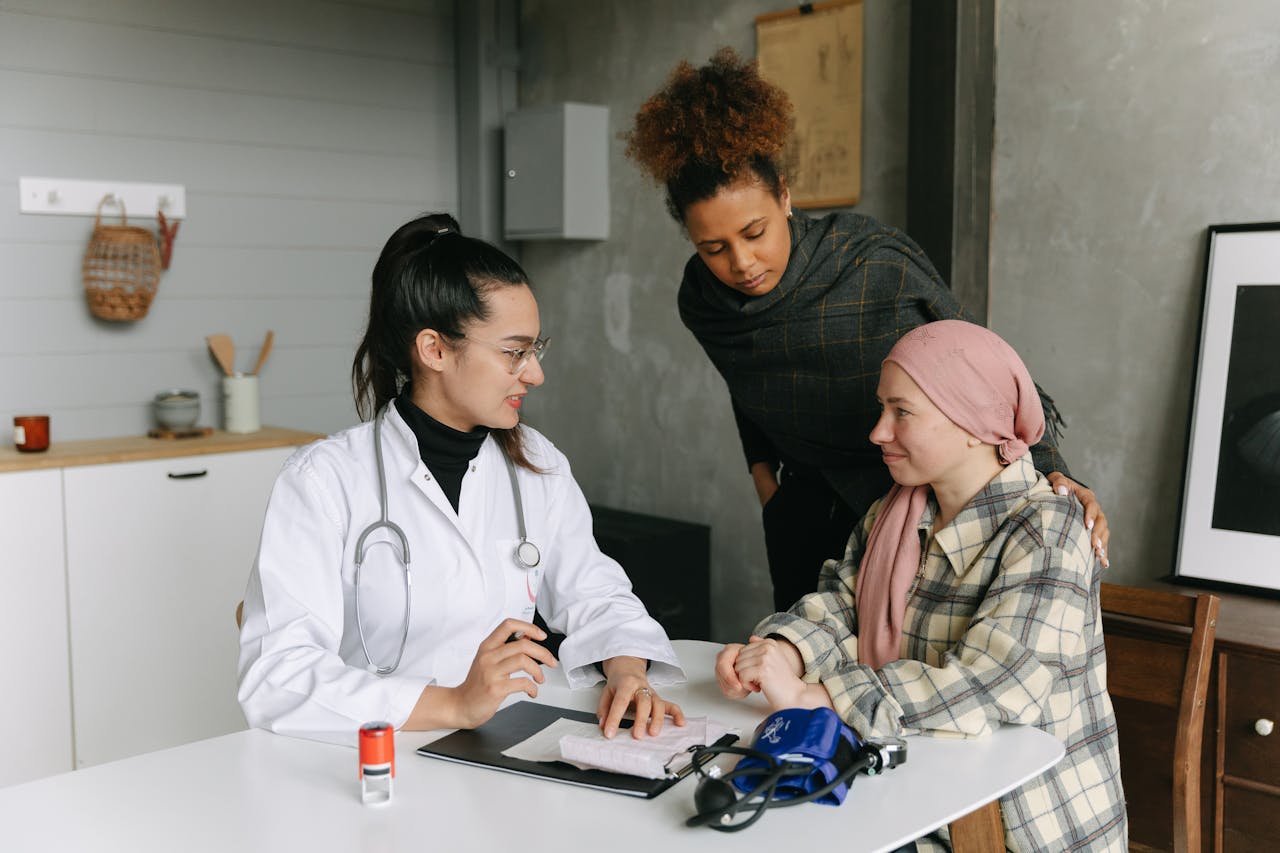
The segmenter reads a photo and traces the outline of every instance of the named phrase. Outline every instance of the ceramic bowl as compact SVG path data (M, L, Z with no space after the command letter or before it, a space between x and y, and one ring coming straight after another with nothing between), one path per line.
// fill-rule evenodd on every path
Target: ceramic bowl
M153 406L156 420L160 427L174 431L188 429L194 426L199 416L200 406L199 395L196 391L172 389L160 392L154 397Z

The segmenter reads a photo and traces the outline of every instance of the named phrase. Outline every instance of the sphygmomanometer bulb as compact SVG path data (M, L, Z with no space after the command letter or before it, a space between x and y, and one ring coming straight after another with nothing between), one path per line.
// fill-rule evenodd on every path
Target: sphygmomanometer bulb
M694 800L698 814L689 820L689 825L700 825L717 819L723 822L730 820L736 810L737 795L732 785L723 779L707 778L700 782L695 792Z

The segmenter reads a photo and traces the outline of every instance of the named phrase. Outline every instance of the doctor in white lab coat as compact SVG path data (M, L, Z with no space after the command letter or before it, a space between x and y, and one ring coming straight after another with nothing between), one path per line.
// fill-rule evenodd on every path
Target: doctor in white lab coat
M682 725L682 710L660 697L656 687L685 677L667 636L635 596L621 567L597 549L588 507L562 453L518 418L525 394L542 383L540 324L536 303L521 267L488 243L462 236L451 216L434 214L410 222L391 236L375 268L368 329L356 356L353 375L359 413L379 417L298 450L286 463L273 489L245 599L239 662L239 699L249 725L294 735L352 743L361 723L384 719L403 729L471 728L489 719L508 695L522 691L534 697L546 666L563 666L571 688L605 682L597 708L604 733L612 736L627 709L636 715L633 736L658 733L666 716ZM366 537L356 613L355 558L360 533L382 517L373 431L380 430L388 520L403 530L410 555L411 605L405 637L406 575L397 534L383 525ZM538 564L528 569L516 557L520 525L507 457L514 463L528 541L538 548ZM546 634L532 623L536 607L551 628L565 634L559 662L539 642Z

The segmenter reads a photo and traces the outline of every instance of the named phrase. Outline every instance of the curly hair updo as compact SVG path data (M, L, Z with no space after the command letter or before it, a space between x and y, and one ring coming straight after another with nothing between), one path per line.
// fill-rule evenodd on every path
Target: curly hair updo
M681 224L688 205L710 198L723 188L748 175L761 179L775 196L782 196L782 154L793 126L793 107L786 93L760 76L756 62L743 60L731 47L719 48L707 65L697 69L685 60L675 67L664 88L648 99L636 114L634 128L626 134L627 154L651 177L666 188L668 211Z

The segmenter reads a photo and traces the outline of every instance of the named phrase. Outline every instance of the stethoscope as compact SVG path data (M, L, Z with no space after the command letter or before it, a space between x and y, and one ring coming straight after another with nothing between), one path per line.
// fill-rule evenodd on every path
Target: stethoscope
M410 552L407 537L399 526L388 519L387 491L381 440L381 429L386 409L385 405L376 415L373 430L374 447L379 489L380 519L364 528L357 541L354 562L354 602L356 626L369 671L381 676L389 675L398 668L406 646L411 609L411 587ZM401 639L395 659L390 666L384 667L374 664L368 650L363 630L359 603L361 569L365 554L365 543L368 536L382 527L390 530L399 541L401 550L401 561L404 573L405 609ZM520 541L514 551L515 561L527 571L539 565L541 557L538 547L528 540L520 488L514 463L507 454L503 452L513 491Z

